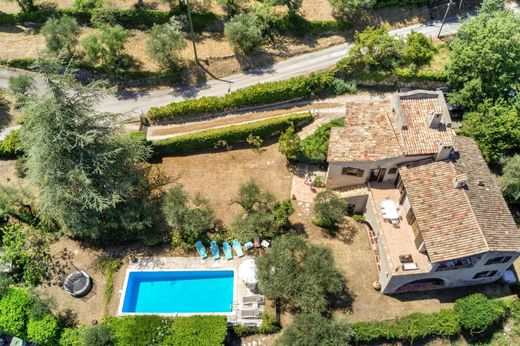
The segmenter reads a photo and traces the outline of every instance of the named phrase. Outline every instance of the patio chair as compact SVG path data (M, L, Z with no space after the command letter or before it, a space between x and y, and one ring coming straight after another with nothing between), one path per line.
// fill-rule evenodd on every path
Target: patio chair
M264 247L266 250L270 245L269 241L268 241L264 239L263 241L262 239L261 246Z
M198 240L195 244L195 246L202 260L208 257L207 253L206 252L205 248L200 240Z
M219 248L215 240L210 242L210 247L212 254L214 260L216 260L220 259L220 253Z
M255 248L259 248L261 245L260 246L260 241L259 237L254 237L254 246Z
M264 296L258 295L254 295L252 296L245 296L242 298L242 302L244 305L248 305L256 303L257 304L264 304L265 300L264 301Z
M244 245L245 248L248 252L252 247L253 249L253 243L251 242L246 242Z
M225 241L224 241L222 245L223 249L226 259L230 260L233 259L232 251L229 242Z
M233 239L233 247L238 257L243 257L244 255L242 248L242 247L239 241L235 239L234 241Z
M241 318L245 319L252 318L260 318L261 316L261 312L259 309L253 308L255 309L244 309L240 310L240 314Z

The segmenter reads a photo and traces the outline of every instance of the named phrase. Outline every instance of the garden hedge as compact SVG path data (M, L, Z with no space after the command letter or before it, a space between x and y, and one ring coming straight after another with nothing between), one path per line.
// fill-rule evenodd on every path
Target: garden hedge
M142 28L142 27L149 28L156 24L163 24L167 22L172 15L178 15L183 14L179 10L171 11L166 11L139 9L111 9L101 8L90 11L79 11L71 8L61 9L40 9L30 12L6 13L0 13L0 25L13 25L22 23L31 22L42 24L50 17L59 17L65 15L75 18L80 24L84 24L96 26L102 23L107 23L118 24L127 29ZM207 29L222 19L215 14L210 12L192 12L192 18L194 30L199 32L207 30Z
M158 332L166 332L170 327L172 321L171 319L152 315L148 316L148 315L139 316L127 316L119 318L110 316L105 318L103 322L111 330L115 342L115 346L125 346L130 345L141 346L147 346L153 344Z
M149 110L147 114L147 118L151 123L158 124L171 122L175 117L188 116L235 110L245 107L259 105L274 103L284 101L292 100L304 97L311 97L334 94L340 94L355 90L354 86L343 81L335 78L332 72L326 71L324 72L311 73L309 76L299 76L287 80L262 83L256 84L227 94L221 97L210 96L176 102L170 104L162 107L154 107Z
M357 322L352 324L355 334L355 340L357 344L368 344L380 341L405 341L412 342L418 339L429 337L448 337L460 335L462 331L474 334L482 333L497 325L506 315L510 308L509 304L501 300L488 298L479 292L457 300L454 309L448 309L435 313L428 314L420 313L414 313L408 316L391 321L385 321Z
M177 154L184 154L199 150L212 148L220 141L224 141L229 145L244 142L250 134L264 138L283 131L293 125L297 126L307 122L311 121L312 117L311 113L304 113L300 114L296 114L243 124L208 130L192 134L182 135L162 140L154 141L152 144L156 156L169 156Z
M184 317L178 317L173 320L169 333L168 333L160 344L166 346L191 346L195 345L202 346L212 346L223 345L228 331L227 320L226 316L206 316L194 315L196 316Z

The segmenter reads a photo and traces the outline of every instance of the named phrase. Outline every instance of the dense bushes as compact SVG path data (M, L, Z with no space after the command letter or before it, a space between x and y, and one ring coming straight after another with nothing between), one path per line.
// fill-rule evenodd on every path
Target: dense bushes
M27 325L27 339L41 346L53 346L57 344L60 330L59 321L55 316L49 314L40 319L34 320L30 320Z
M189 316L191 317L179 318L174 319L170 330L161 344L165 346L190 346L194 345L209 346L223 345L227 332L227 320L225 316Z
M491 300L482 294L481 293L477 293L458 300L455 304L454 308L454 312L457 317L462 328L472 334L477 334L484 331L505 316L506 309L503 303L498 300Z
M395 340L412 342L417 339L434 336L444 337L457 336L463 331L473 334L484 332L505 316L506 310L506 304L500 300L488 299L483 294L477 293L458 300L456 301L454 310L442 310L439 312L430 314L414 313L408 316L391 321L375 322L358 322L353 324L353 328L355 332L355 341L360 344L367 344L382 340L389 341Z
M172 320L158 316L148 315L146 316L127 316L122 318L112 317L107 317L104 321L112 333L115 342L115 346L120 346L133 345L138 346L142 345L145 346L153 344L157 337L158 332L163 329L166 330L170 327Z
M297 77L282 81L262 83L253 85L227 94L221 97L205 97L177 102L175 102L163 107L154 107L148 112L147 117L151 122L155 123L166 122L172 118L189 115L203 114L238 109L242 107L273 103L282 101L291 100L303 97L310 97L334 94L334 95L356 90L354 86L337 79L329 72L317 72L305 77Z
M20 140L18 135L18 131L15 130L10 133L6 136L5 136L4 140L0 141L0 157L15 157L20 154Z
M0 330L11 335L22 337L26 336L27 323L29 318L28 315L32 300L30 295L25 289L19 288L9 288L0 300Z
M299 124L310 121L312 117L311 113L302 113L269 119L245 124L213 129L192 134L182 135L171 138L153 142L153 147L157 156L164 156L188 153L196 150L212 148L219 142L225 141L229 145L245 141L250 134L264 138L268 137L275 133L283 131L294 124Z

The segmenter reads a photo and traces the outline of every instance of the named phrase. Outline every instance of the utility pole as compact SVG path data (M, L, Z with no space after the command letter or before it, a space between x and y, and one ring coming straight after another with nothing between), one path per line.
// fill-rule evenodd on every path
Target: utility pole
M460 0L459 5L458 9L459 7L459 10L462 9L463 4L463 0Z
M195 35L192 22L190 5L188 0L185 0L185 3L187 7L187 11L189 24L190 30L190 34L193 47L195 59L197 64L199 64L198 56L196 48L195 39Z
M450 0L448 4L447 3L447 8L443 18L441 26L438 33L437 37L440 38L443 27L445 23L446 18L450 9L450 8L454 3Z

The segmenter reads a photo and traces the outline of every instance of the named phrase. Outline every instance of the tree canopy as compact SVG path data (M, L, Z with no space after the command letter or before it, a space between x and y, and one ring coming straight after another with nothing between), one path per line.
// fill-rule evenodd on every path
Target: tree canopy
M349 322L345 318L328 319L318 314L295 314L293 323L284 329L282 335L276 342L276 346L296 346L319 345L341 345L346 346L350 345L354 334L353 330Z
M447 68L448 83L454 91L450 96L450 100L455 104L474 109L486 99L496 100L509 98L520 91L520 16L510 11L500 10L501 11L482 12L478 15L470 18L464 22L458 31L454 40L450 43L451 53L451 58Z
M487 100L478 106L476 110L466 113L464 117L461 130L461 134L474 138L477 142L485 160L489 163L498 163L502 158L512 155L520 150L520 102L509 104L503 101L500 101L494 104L491 100Z
M99 65L115 73L120 72L123 67L127 66L130 62L129 55L125 54L124 45L127 39L127 33L122 26L118 25L110 26L104 24L101 28L101 32L92 34L84 38L81 43L85 52L85 56L86 60L95 65Z
M69 59L73 55L80 33L80 28L75 18L67 16L61 16L63 17L49 19L42 28L41 31L45 38L47 51L56 56L65 59Z
M147 47L147 51L151 58L155 60L163 67L171 68L177 66L179 62L179 56L181 52L187 45L184 35L181 30L181 24L175 17L171 17L168 23L161 25L154 25L150 31L150 35Z
M324 228L336 228L344 219L347 208L347 204L345 200L340 198L331 190L326 190L318 193L315 198L313 223Z
M183 243L192 245L197 240L201 238L206 239L207 237L206 232L214 228L215 218L213 211L208 200L198 193L191 201L181 185L178 185L174 187L165 195L162 208L163 213L168 224L176 232L178 232Z
M503 174L501 178L501 182L503 186L504 195L508 201L516 203L520 202L520 154L517 154L512 157L507 159L504 165L503 170Z
M226 37L229 42L234 48L239 50L246 54L250 54L259 49L262 42L262 27L258 16L252 12L247 13L241 13L232 17L230 21L226 23L224 31Z
M78 84L70 75L60 76L47 74L48 90L44 95L34 98L25 109L24 125L20 133L22 147L26 157L25 165L28 180L38 188L38 210L41 217L49 223L56 224L69 236L93 241L124 241L133 238L152 225L154 218L151 205L155 199L155 188L161 183L152 180L153 170L144 162L150 157L151 151L141 138L121 134L115 123L117 115L102 113L94 109L97 102L106 94L103 81L84 85Z
M327 308L329 296L342 293L345 286L343 275L335 268L331 250L321 246L308 245L302 237L291 235L283 235L273 241L271 250L257 259L259 286L260 291L270 298L283 303L290 303L305 312L321 313Z

